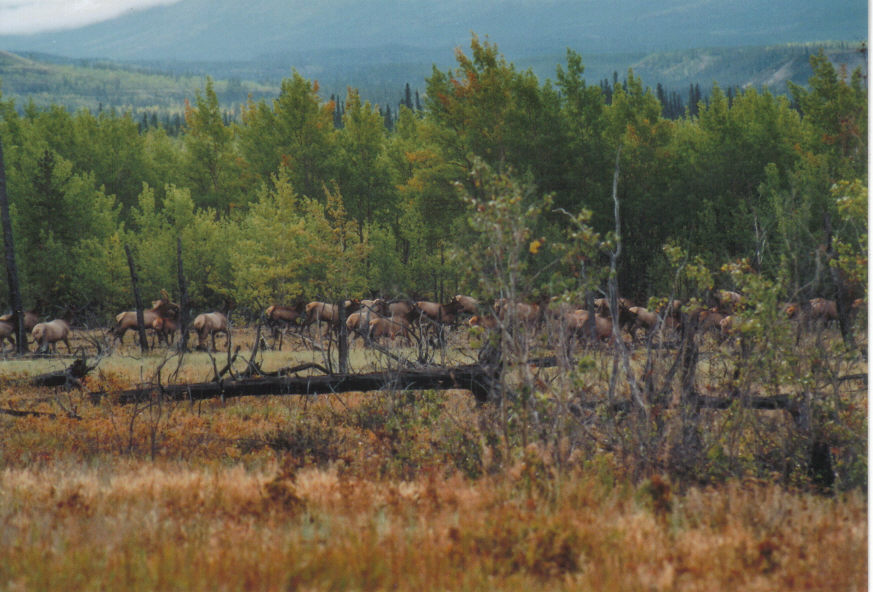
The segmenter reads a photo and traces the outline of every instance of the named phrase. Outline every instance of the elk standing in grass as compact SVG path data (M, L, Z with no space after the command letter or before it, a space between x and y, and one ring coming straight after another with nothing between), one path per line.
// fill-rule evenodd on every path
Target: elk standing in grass
M204 313L196 316L192 324L192 328L198 333L198 344L197 349L202 350L206 350L206 342L211 336L211 351L216 351L215 338L216 334L220 333L224 333L226 340L226 344L229 344L229 328L227 316L221 312L214 312L210 313Z
M15 344L15 326L10 322L0 320L0 353L6 350L4 342L7 340L12 344L14 352Z
M305 322L305 305L302 301L293 306L277 305L272 305L266 309L264 316L267 326L270 328L273 340L272 348L281 350L285 334L289 327L299 326L300 322ZM278 348L275 346L278 340Z
M180 308L178 304L171 302L166 291L161 290L162 297L152 303L152 308L143 311L143 320L145 328L153 328L156 318L169 318L173 319L177 318ZM136 330L139 328L136 311L127 311L118 314L116 317L116 324L113 330L113 339L123 343L124 334L129 330Z
M37 345L37 351L40 353L48 353L49 349L57 354L57 342L62 341L66 346L68 354L72 352L68 339L70 332L70 325L65 319L56 319L49 322L39 323L34 326L32 330L32 335Z

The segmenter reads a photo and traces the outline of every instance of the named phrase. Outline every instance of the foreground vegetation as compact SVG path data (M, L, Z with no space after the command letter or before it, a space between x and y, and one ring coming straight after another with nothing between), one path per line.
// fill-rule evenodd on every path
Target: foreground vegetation
M6 382L0 389L0 407L50 412L55 416L0 417L0 518L6 526L0 544L0 581L10 589L238 590L243 589L440 589L757 590L862 589L866 586L867 504L862 491L852 490L825 497L810 491L802 471L781 476L735 469L789 437L791 423L779 410L755 418L739 409L711 413L704 421L709 475L693 479L671 477L664 459L652 462L644 475L630 450L644 443L637 434L610 434L604 410L569 416L559 438L539 435L522 445L520 429L499 404L477 405L467 391L354 393L308 397L267 397L193 403L92 404L84 393L42 390ZM85 386L90 391L118 389L152 376L163 356L153 353L144 361L123 350L104 360ZM188 358L185 378L209 375L211 364L205 353ZM610 365L611 351L589 350L595 376ZM278 365L312 352L269 352ZM47 369L42 359L16 371L20 378ZM863 407L864 396L846 388L844 400ZM373 357L354 346L353 360L362 367ZM587 382L579 402L607 385ZM720 371L706 366L700 372L713 381ZM851 412L863 422L866 408Z

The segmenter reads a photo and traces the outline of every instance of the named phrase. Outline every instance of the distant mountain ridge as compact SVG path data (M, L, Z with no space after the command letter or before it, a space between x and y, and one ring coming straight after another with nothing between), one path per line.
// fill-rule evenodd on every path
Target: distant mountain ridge
M158 60L136 64L98 60L76 59L32 53L19 55L0 51L0 90L5 98L14 98L20 107L32 100L38 107L58 103L72 109L106 107L139 110L154 108L177 112L202 88L206 75L213 77L223 108L230 108L251 96L256 100L277 96L280 82L295 69L310 80L318 80L323 97L344 96L348 87L357 88L364 99L394 109L406 84L422 92L434 66L444 71L455 65L453 52L446 50L437 62L427 61L428 52L419 53L413 48L392 45L365 51L341 50L279 54L246 62L182 62ZM624 79L629 68L650 88L660 84L665 92L678 92L686 102L689 85L698 85L705 97L715 82L721 87L766 87L776 93L786 93L788 80L805 86L812 73L808 56L822 50L836 66L850 72L859 66L866 75L866 55L859 44L830 43L826 44L794 44L758 47L696 49L662 53L582 54L584 77L590 86L603 80ZM566 63L565 52L519 59L513 63L520 70L531 69L541 81L555 79L556 65Z
M429 61L457 46L466 46L472 31L495 40L512 59L554 53L570 47L583 53L650 52L706 47L763 45L830 40L864 41L867 37L867 4L861 0L748 0L741 2L726 0L623 0L619 1L583 0L387 0L369 3L356 0L248 0L183 0L179 3L126 14L105 22L71 30L23 36L0 36L0 48L12 51L36 51L71 57L107 58L116 60L249 61L276 54L333 50L369 50L390 45L413 47Z

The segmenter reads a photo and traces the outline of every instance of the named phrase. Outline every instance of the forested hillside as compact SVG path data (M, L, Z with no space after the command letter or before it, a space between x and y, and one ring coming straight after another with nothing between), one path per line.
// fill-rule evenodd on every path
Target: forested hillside
M132 304L124 245L129 245L138 266L144 295L175 287L176 241L181 238L194 309L234 303L238 311L256 312L272 302L378 294L389 296L419 295L441 300L461 290L477 295L486 291L490 245L481 215L492 197L481 179L507 184L523 250L517 263L530 299L547 295L606 264L606 250L616 242L613 180L620 221L619 288L628 297L668 296L674 285L676 264L714 270L709 287L731 288L734 278L720 267L736 260L792 298L831 295L837 280L863 298L866 281L867 89L860 71L840 72L823 54L809 56L813 74L806 87L792 85L790 99L767 91L706 88L707 98L679 119L667 119L658 94L630 70L605 91L599 80L587 80L581 56L570 51L549 84L509 63L494 45L475 38L450 71L432 69L420 109L401 107L394 122L352 88L340 103L323 99L317 82L295 72L282 81L277 99L249 99L236 122L227 121L215 81L190 97L178 137L119 112L30 107L20 115L13 101L0 95L0 128L25 306L48 312L71 308L103 318ZM583 256L567 256L578 241L595 246ZM690 293L700 287L687 282L679 288ZM9 308L4 282L0 302Z
M59 105L74 111L80 109L130 111L138 121L145 117L159 121L175 134L177 116L181 116L184 100L203 87L206 76L210 76L223 110L231 117L238 116L241 105L251 96L255 101L277 97L281 81L295 70L320 86L319 96L326 100L333 96L343 98L349 86L356 89L362 98L394 114L408 84L414 93L422 91L435 63L441 70L453 66L451 50L438 53L394 45L368 50L348 50L281 52L251 60L209 61L150 60L124 63L103 59L76 59L31 52L17 54L0 51L0 78L6 99L14 99L20 111L31 102L40 107ZM629 68L647 85L658 90L671 118L683 114L695 90L705 99L715 81L725 90L736 88L767 89L778 95L788 95L788 83L804 85L812 74L808 58L822 50L838 69L866 68L866 51L861 43L829 42L747 47L703 48L670 52L582 53L588 82L603 85L608 103L613 83L622 82ZM530 69L542 82L555 78L555 66L564 61L566 49L542 54L518 52L508 60L520 71Z

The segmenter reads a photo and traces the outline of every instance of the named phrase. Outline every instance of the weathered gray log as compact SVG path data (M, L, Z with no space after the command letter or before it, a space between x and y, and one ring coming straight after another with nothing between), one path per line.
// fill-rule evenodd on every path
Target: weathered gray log
M51 419L56 419L59 417L68 417L66 418L81 420L82 418L74 413L70 413L59 415L54 413L3 408L0 410L0 414L15 417L45 417Z
M485 369L478 365L469 365L453 368L431 368L359 374L341 374L301 377L265 377L202 383L170 385L146 385L115 393L92 393L92 400L97 401L108 395L120 404L131 404L144 401L159 396L171 401L204 400L214 398L229 398L249 396L294 395L309 395L345 392L363 392L392 389L400 390L451 389L470 390L479 401L487 401L492 390L493 378Z
M78 358L68 367L62 370L39 375L28 379L28 383L34 386L43 387L59 387L80 386L80 379L84 378L97 365L89 366L85 358Z
M741 399L730 397L716 397L691 393L691 395L686 399L687 403L701 409L725 410L729 408L739 400L741 406L749 409L762 410L786 410L794 414L801 403L796 397L786 394L766 396L751 396ZM571 404L571 410L578 414L582 409L591 410L607 406L611 412L628 412L633 408L632 400L621 400L610 404L605 400L587 400L585 401L577 401Z

